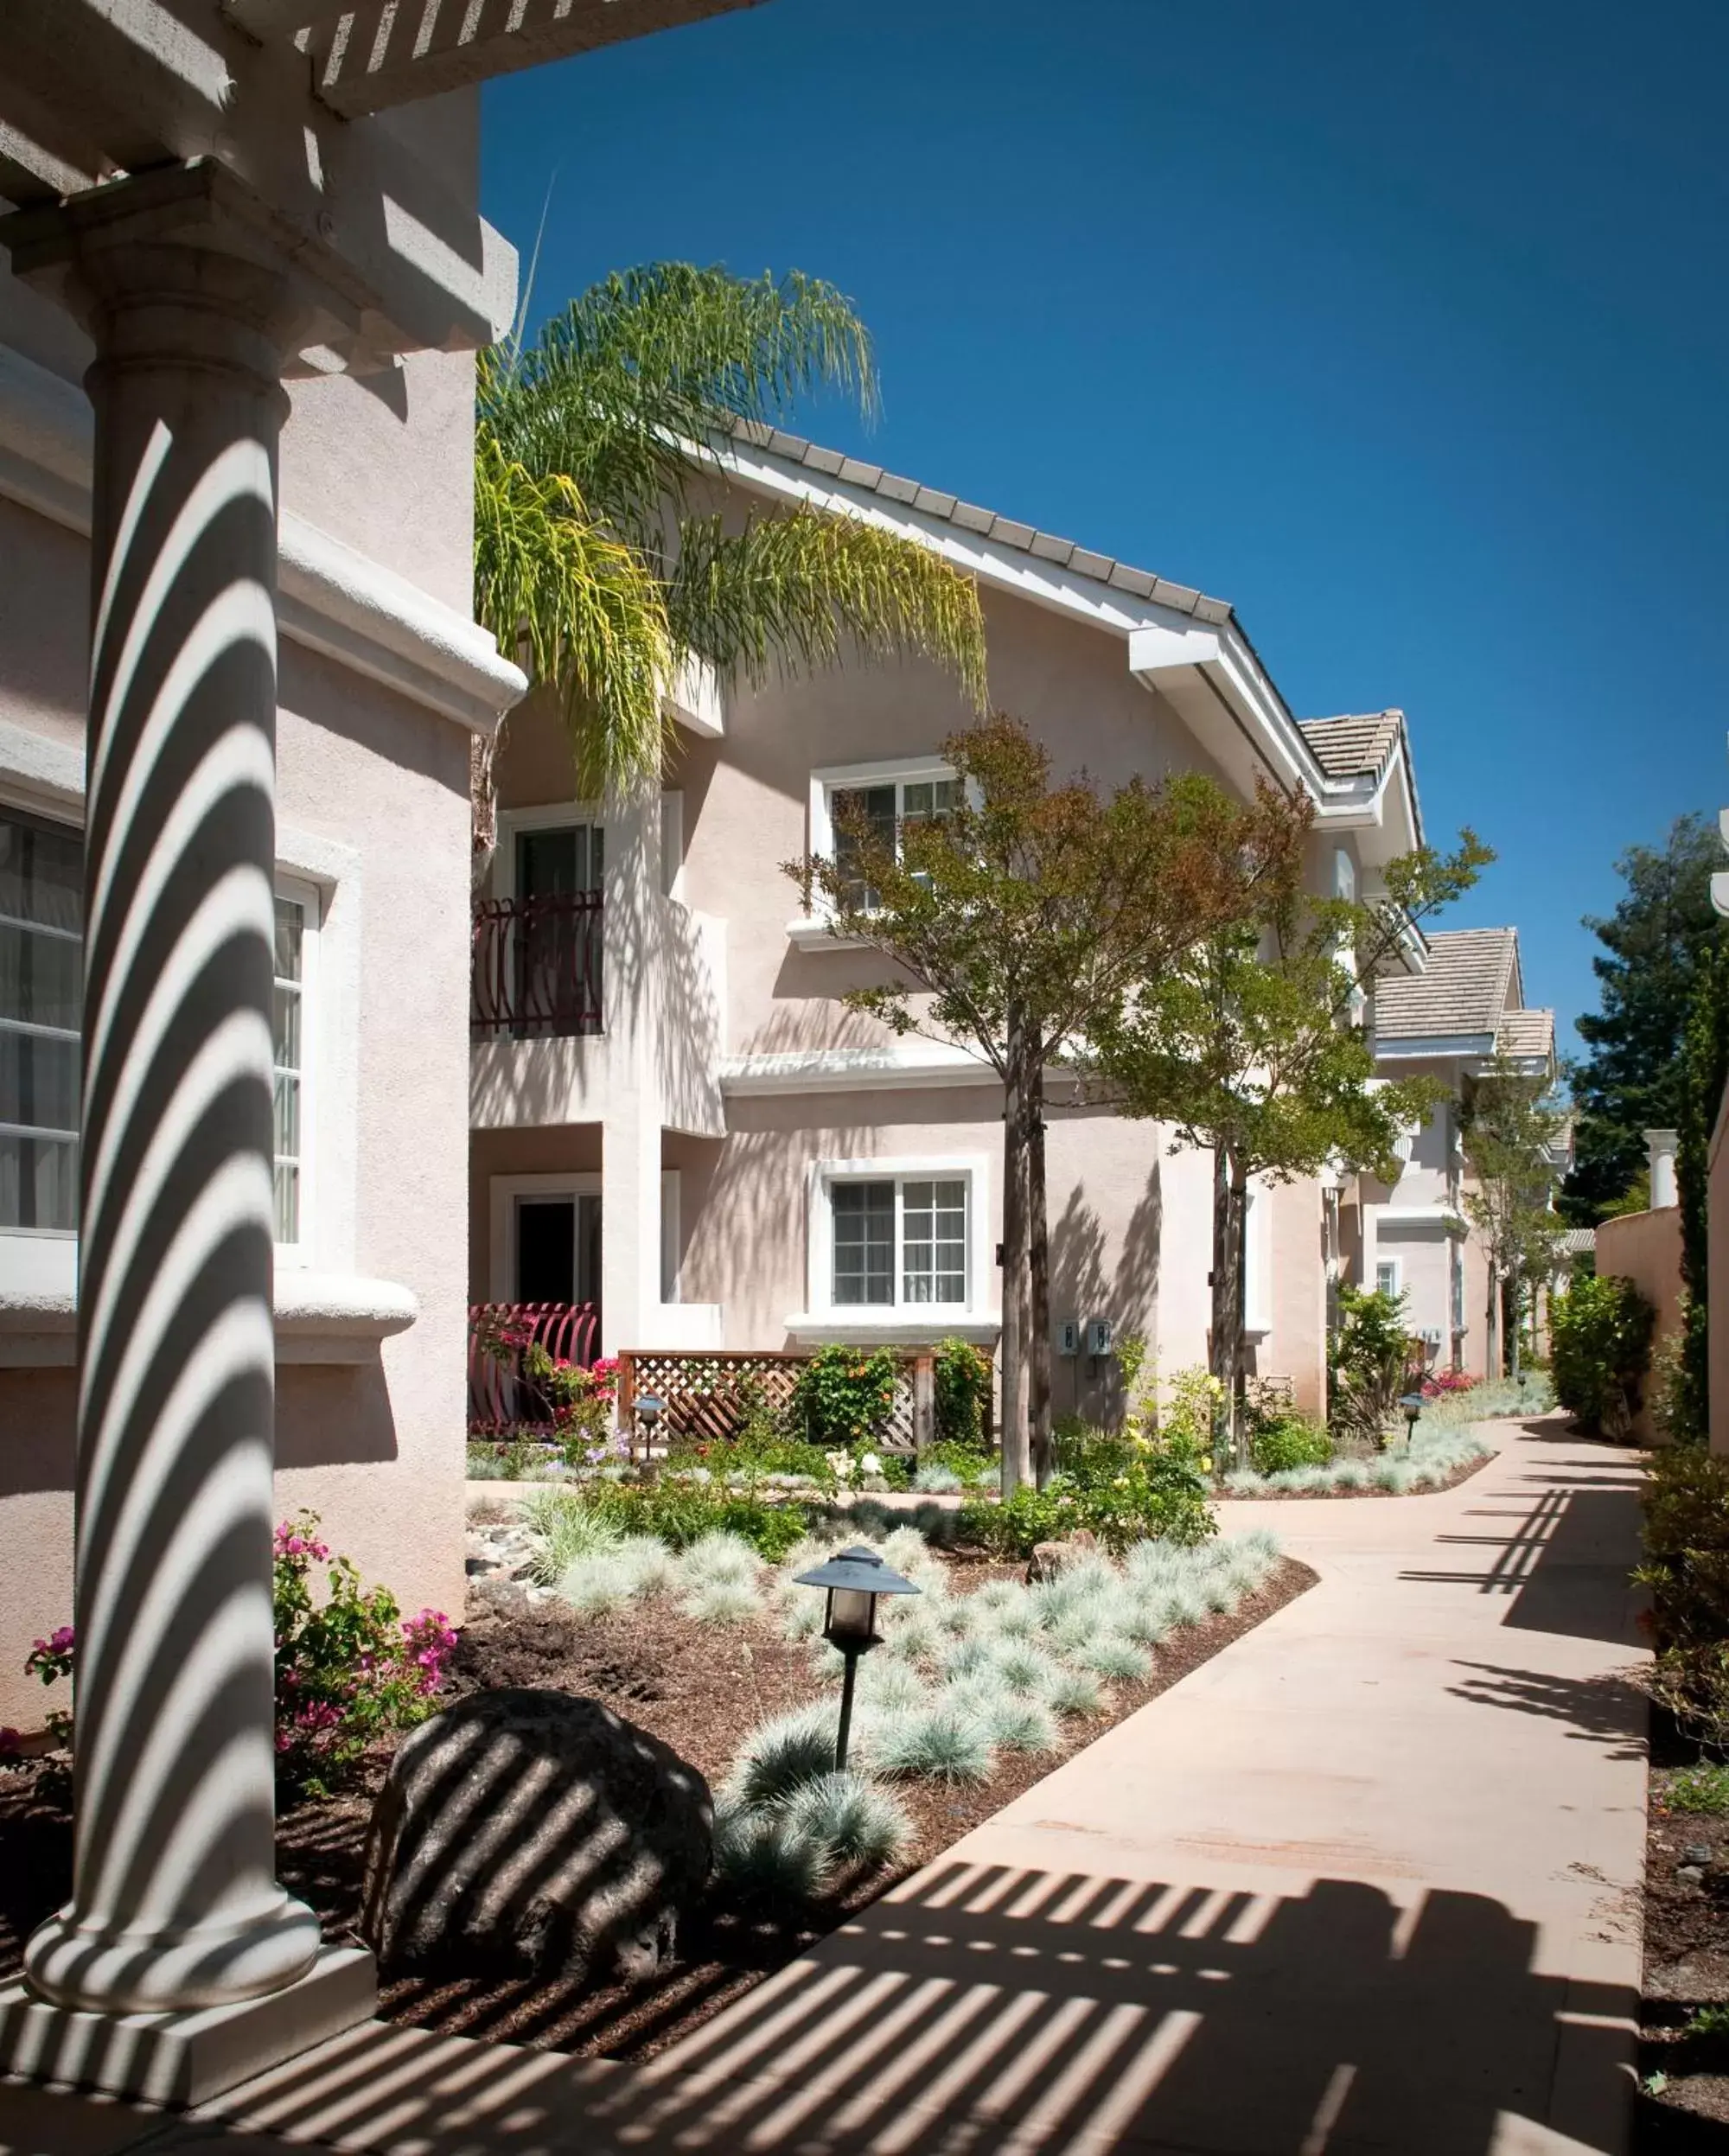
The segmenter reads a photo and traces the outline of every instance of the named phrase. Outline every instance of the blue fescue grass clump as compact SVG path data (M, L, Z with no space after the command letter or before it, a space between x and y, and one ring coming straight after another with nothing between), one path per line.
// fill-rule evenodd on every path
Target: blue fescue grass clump
M1304 1466L1263 1477L1248 1470L1232 1470L1223 1477L1223 1492L1229 1497L1253 1498L1278 1493L1315 1497L1371 1488L1398 1495L1442 1486L1464 1467L1490 1454L1495 1448L1470 1426L1499 1412L1492 1404L1468 1411L1468 1404L1505 1388L1483 1387L1426 1402L1412 1438L1393 1437L1387 1451L1368 1459L1344 1456L1324 1466ZM1541 1412L1534 1401L1530 1413Z

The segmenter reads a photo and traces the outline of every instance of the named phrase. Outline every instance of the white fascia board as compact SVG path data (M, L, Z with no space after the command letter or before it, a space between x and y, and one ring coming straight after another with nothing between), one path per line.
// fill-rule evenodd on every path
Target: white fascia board
M1377 1228L1420 1231L1437 1228L1451 1237L1463 1237L1469 1234L1469 1222L1455 1209L1444 1205L1408 1207L1381 1206L1376 1209Z
M279 519L278 616L281 635L383 685L476 734L491 735L502 715L527 692L526 676L498 652L494 638L469 616L290 511ZM0 494L83 538L90 535L93 423L89 402L80 387L0 343Z
M998 1084L998 1075L980 1057L961 1048L930 1041L908 1041L864 1048L833 1049L733 1056L722 1059L719 1068L722 1093L730 1098L806 1093Z
M1377 1062L1425 1057L1435 1058L1458 1057L1462 1059L1493 1056L1494 1041L1493 1034L1456 1034L1388 1038L1375 1035L1371 1041L1371 1053Z
M831 1311L801 1311L788 1315L782 1321L785 1332L793 1338L811 1342L867 1346L932 1346L937 1337L958 1337L979 1344L993 1344L1001 1330L1000 1317L991 1315L958 1315L935 1311L922 1319L909 1319L898 1309L876 1318L857 1306L843 1306Z

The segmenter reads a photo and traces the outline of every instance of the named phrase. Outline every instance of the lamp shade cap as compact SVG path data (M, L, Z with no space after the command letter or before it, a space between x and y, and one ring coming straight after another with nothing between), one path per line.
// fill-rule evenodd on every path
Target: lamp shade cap
M820 1566L796 1577L794 1584L833 1590L848 1590L871 1594L919 1594L922 1590L892 1569L876 1553L858 1545L835 1553Z

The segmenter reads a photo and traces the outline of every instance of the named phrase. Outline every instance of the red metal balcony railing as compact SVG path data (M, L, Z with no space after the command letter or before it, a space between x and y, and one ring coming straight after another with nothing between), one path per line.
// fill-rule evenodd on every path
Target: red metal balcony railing
M520 1431L544 1434L552 1430L553 1407L539 1384L522 1372L522 1355L531 1341L543 1347L554 1362L571 1362L587 1368L596 1360L599 1331L598 1313L592 1304L492 1304L471 1305L469 1312L468 1429L472 1437L495 1437Z
M479 902L474 909L472 936L471 1031L479 1037L556 1037L598 1033L603 1030L603 898L598 890Z

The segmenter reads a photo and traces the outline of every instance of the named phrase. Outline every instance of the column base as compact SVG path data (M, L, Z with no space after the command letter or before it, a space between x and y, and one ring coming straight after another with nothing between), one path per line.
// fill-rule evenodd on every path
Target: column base
M177 2107L199 2104L373 2016L378 1990L373 1957L363 1949L325 1945L308 1974L284 1990L237 2004L187 2011L103 2015L43 2002L16 1981L0 1987L0 2071L54 2085Z

